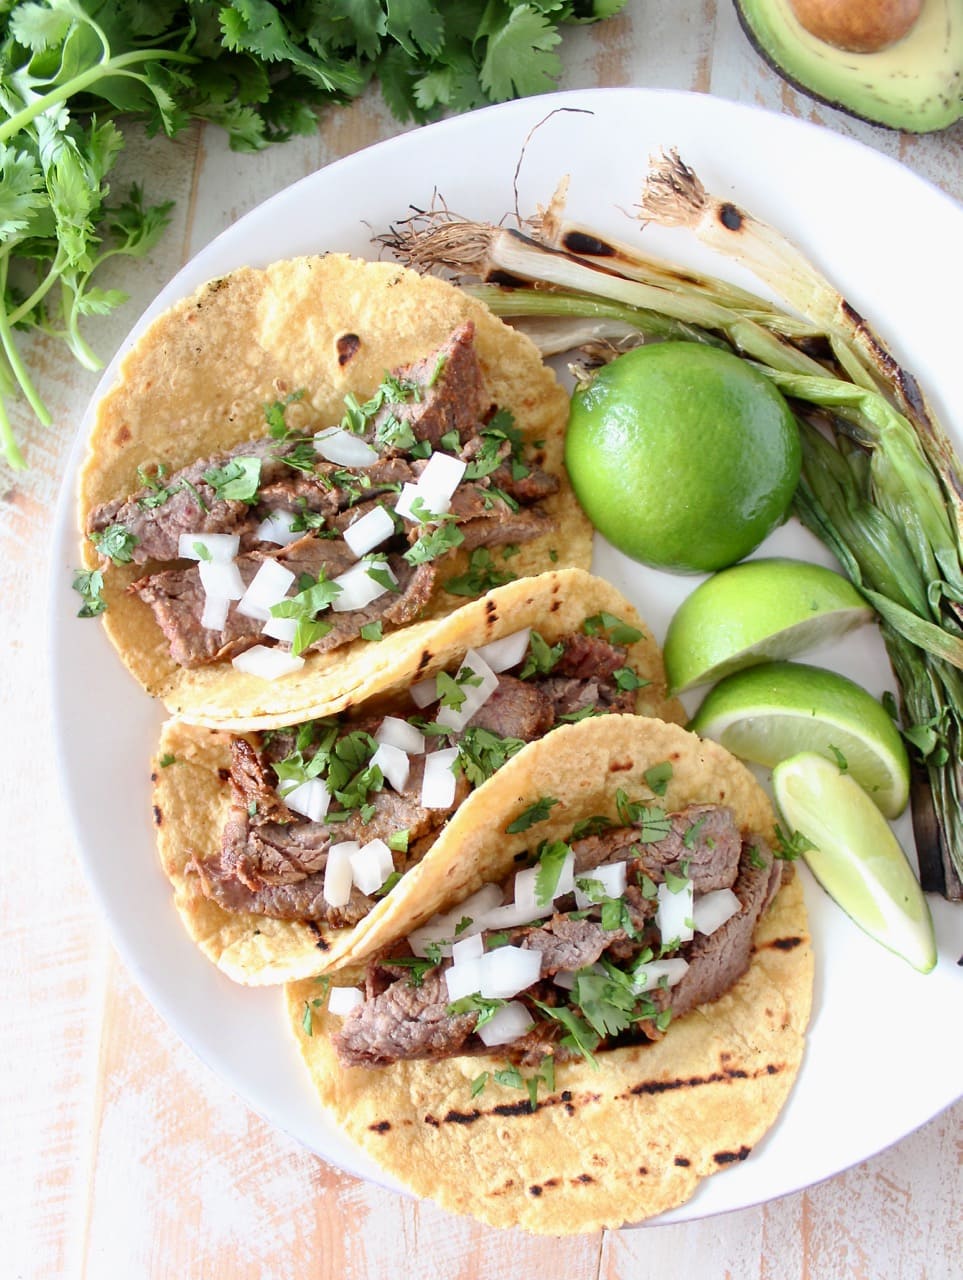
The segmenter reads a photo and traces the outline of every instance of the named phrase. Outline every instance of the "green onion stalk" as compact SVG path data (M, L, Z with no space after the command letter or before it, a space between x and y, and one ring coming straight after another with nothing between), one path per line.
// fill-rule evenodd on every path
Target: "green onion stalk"
M588 348L595 363L649 339L671 338L725 346L748 360L782 391L797 412L803 446L802 476L795 500L796 514L835 554L843 569L875 610L900 691L901 718L914 760L913 812L923 887L963 899L963 764L963 572L958 515L963 473L951 445L915 384L861 317L780 234L729 203L710 197L696 177L674 154L655 165L641 203L642 218L690 228L749 267L803 315L799 316L713 277L659 263L564 218L559 194L525 231L467 221L443 209L414 215L380 239L412 266L455 274L472 294L539 341L540 326L552 317L550 355L564 349L564 325L571 324L571 349L582 343L587 320L609 325L614 338L607 353L597 341Z

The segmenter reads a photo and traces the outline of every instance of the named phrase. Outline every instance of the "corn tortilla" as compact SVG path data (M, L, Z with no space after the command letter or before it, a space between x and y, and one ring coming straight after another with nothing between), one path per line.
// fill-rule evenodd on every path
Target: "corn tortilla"
M79 516L82 529L94 507L140 489L137 468L163 462L172 471L266 433L264 406L299 390L305 395L286 410L288 427L314 430L339 422L349 391L364 401L388 372L438 348L461 322L472 320L486 391L492 402L508 409L528 442L540 442L540 465L561 479L561 490L539 505L558 522L556 530L523 545L508 567L518 577L540 573L553 565L589 568L592 532L567 482L562 457L568 398L530 341L451 284L389 263L371 263L333 254L277 262L262 270L242 268L205 285L158 317L125 359L118 381L100 402L79 484ZM170 711L207 724L276 726L331 710L331 700L360 688L374 667L391 668L412 627L391 633L377 647L361 639L329 653L309 655L304 669L274 683L240 673L228 662L194 669L177 668L149 606L125 589L153 566L114 565L104 574L105 628L124 663L148 692L162 698ZM465 602L442 591L430 603L426 618L440 619ZM361 339L348 360L337 340L348 333ZM94 546L85 540L83 554L89 568L100 564ZM468 558L463 552L452 561L451 574L463 573Z
M354 928L340 930L229 911L202 895L197 876L186 871L192 854L214 855L230 810L230 733L173 719L163 729L153 770L153 805L160 858L173 887L175 905L189 933L209 958L234 980L250 985L278 983L329 971L357 952L368 952L385 932L395 928L396 900L407 880L425 865L421 863ZM637 711L680 722L685 714L678 700L668 698L660 649L639 614L611 585L580 570L562 570L505 585L432 625L425 634L417 627L397 651L393 668L373 667L355 695L343 698L337 710L347 710L368 698L388 698L461 659L466 651L532 625L550 644L581 627L584 620L604 610L642 631L641 638L628 647L626 660L647 683L637 693ZM484 797L494 778L475 791L463 805L469 823L487 826L488 805ZM447 827L425 861L442 855L447 841ZM500 770L517 769L526 752L522 751ZM161 768L159 761L173 756L176 763Z
M800 880L791 876L757 927L751 968L725 996L678 1019L661 1041L598 1053L598 1071L586 1062L559 1063L553 1089L540 1088L534 1113L526 1092L490 1083L473 1099L470 1082L505 1065L496 1055L402 1062L383 1069L343 1068L330 1038L342 1021L327 1014L317 983L294 983L286 989L289 1022L325 1112L379 1165L418 1195L493 1225L562 1236L642 1221L685 1202L703 1179L748 1157L782 1108L800 1066L811 1005L812 956ZM750 773L721 748L669 723L614 715L565 727L528 750L521 768L496 775L488 785L489 822L481 829L454 818L446 848L459 856L416 868L439 881L437 898L450 905L485 881L497 881L512 868L514 854L538 841L567 837L576 821L601 813L616 819L615 790L644 796L646 769L670 759L674 771L661 805L670 811L698 801L731 805L743 830L773 837L772 806ZM510 837L501 833L536 797L549 794L561 801L535 830ZM405 935L423 914L411 883L406 891L410 910L395 920L395 938Z

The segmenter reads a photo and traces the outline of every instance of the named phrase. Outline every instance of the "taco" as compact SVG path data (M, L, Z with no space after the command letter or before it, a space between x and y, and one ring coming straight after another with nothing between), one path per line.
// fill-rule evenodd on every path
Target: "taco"
M418 620L442 618L493 586L558 566L589 567L591 530L575 501L561 462L567 398L531 343L451 284L391 265L333 255L277 262L263 270L241 269L209 283L157 319L126 358L118 381L100 403L80 481L80 514L88 572L79 576L87 614L103 610L108 634L134 676L173 711L204 723L281 725L297 713L322 714L364 681L372 665L388 668Z
M487 784L485 826L455 815L443 851L411 874L393 939L383 937L366 970L337 975L328 996L316 980L287 988L290 1021L324 1109L381 1167L416 1193L491 1224L553 1234L592 1231L642 1220L686 1201L701 1179L747 1157L777 1116L798 1071L811 1004L812 960L800 883L774 858L775 836L771 804L751 774L725 751L671 723L614 715L560 728Z
M667 697L660 650L633 607L610 585L579 570L564 570L505 585L438 622L427 641L406 649L391 671L378 670L361 689L358 702L333 715L261 732L240 734L172 721L163 730L154 769L154 814L161 857L186 927L208 956L235 980L250 984L278 982L329 970L391 929L410 869L443 850L449 818L458 809L480 824L488 822L485 795L491 775L522 760L527 743L539 741L557 726L601 713L639 711L681 720L682 707Z

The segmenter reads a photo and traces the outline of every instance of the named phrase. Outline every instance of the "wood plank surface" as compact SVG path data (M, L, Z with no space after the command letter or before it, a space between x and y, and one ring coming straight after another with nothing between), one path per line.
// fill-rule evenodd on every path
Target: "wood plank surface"
M96 382L52 343L34 340L25 349L56 423L44 432L21 410L13 416L31 468L21 476L0 468L0 635L2 639L0 812L5 839L0 957L7 1040L0 1064L0 1202L4 1231L0 1276L46 1277L360 1280L364 1278L598 1277L602 1280L679 1276L771 1280L946 1280L963 1275L963 1103L886 1152L808 1191L724 1217L564 1240L534 1240L517 1232L498 1232L364 1183L330 1168L260 1120L199 1062L153 1010L116 957L73 852L71 831L57 794L45 638L52 512L77 424ZM728 0L630 1L622 15L598 27L575 29L565 37L563 88L629 84L692 89L799 116L862 141L903 162L959 200L963 197L963 128L922 138L896 134L859 123L792 90L762 64L745 40ZM316 135L249 157L231 153L218 131L194 128L172 142L132 135L116 186L147 175L148 197L177 199L172 229L147 263L124 266L114 279L133 295L127 308L93 328L93 342L106 359L140 311L187 258L267 196L334 159L401 131L374 92L350 107L325 113Z

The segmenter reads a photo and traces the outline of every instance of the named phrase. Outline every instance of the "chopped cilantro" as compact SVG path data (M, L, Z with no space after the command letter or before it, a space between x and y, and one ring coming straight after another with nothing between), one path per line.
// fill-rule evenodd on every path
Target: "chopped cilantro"
M528 649L519 673L519 678L527 679L535 675L547 675L554 669L564 653L564 643L560 642L550 647L541 634L533 629L530 635Z
M204 473L204 479L211 485L219 499L226 501L242 501L252 505L256 500L261 472L261 459L257 457L240 456L230 459L222 468L215 468Z
M555 895L564 863L570 851L570 847L563 841L554 841L541 848L535 882L535 901L537 906L545 907L550 905Z
M478 1096L485 1088L490 1078L490 1073L486 1071L478 1075L472 1080L470 1094L472 1098Z
M603 611L584 620L583 627L585 634L592 636L602 633L606 634L609 642L615 645L626 645L634 643L642 638L642 632L626 623L611 613Z
M839 748L832 744L828 744L828 749L832 754L840 773L846 773L848 770L848 762L845 756Z
M207 545L198 541L193 543L193 549L197 556L199 561L211 562L213 558L212 554Z
M577 840L587 836L600 834L614 825L608 817L600 815L595 815L575 823L572 829L572 839Z
M72 584L72 589L80 595L83 602L77 616L81 618L89 618L97 616L106 610L107 605L101 594L103 587L103 573L99 570L79 570L74 573Z
M420 440L408 450L409 458L416 459L428 458L432 453L432 446L429 439Z
M586 1021L600 1037L614 1036L627 1029L631 1024L637 1001L637 996L631 978L613 965L606 965L606 973L600 974L582 970L576 976L573 995Z
M303 586L299 580L300 591L293 598L283 600L272 606L270 611L273 617L294 619L297 623L291 650L293 654L298 655L330 631L332 624L319 621L319 614L328 608L343 589L337 582L327 580L323 566L316 581L307 576L310 585Z
M638 883L643 897L648 900L655 900L658 896L658 887L654 880L649 875L643 871L638 873Z
M305 1001L301 1025L303 1033L309 1037L313 1036L313 1021L312 1008L310 1002Z
M664 881L668 889L674 894L684 891L691 883L690 878L684 874L676 874L670 867L666 866L664 870Z
M585 719L607 714L605 708L595 705L587 705L573 712L563 714L558 717L560 721L570 723L578 723Z
M102 532L93 532L88 537L101 555L109 559L116 565L131 563L133 550L139 540L122 523L108 525Z
M394 415L389 413L377 426L375 430L375 442L384 449L392 448L404 451L409 450L416 444L416 438L410 424Z
M426 973L437 966L440 961L440 953L435 957L429 955L425 957L391 957L383 962L387 967L401 967L409 970L408 985L413 988L420 988L423 984Z
M703 814L687 830L683 838L683 844L686 849L692 849L695 845L708 819L708 814Z
M571 1048L583 1056L597 1070L598 1064L592 1053L599 1045L599 1038L588 1024L576 1015L573 1010L565 1006L553 1006L536 1000L532 1002L549 1017L561 1023L568 1033L562 1037L560 1043L565 1047Z
M457 743L459 764L466 779L475 786L480 785L490 777L510 758L523 748L525 744L521 739L502 737L480 726L468 726Z
M635 670L627 665L615 670L612 675L617 687L624 691L634 691L651 685L651 681L639 677Z
M402 877L402 872L395 871L390 874L379 888L374 891L373 897L380 898L387 896L399 881Z
M447 1007L446 1012L451 1015L457 1015L473 1013L479 1014L475 1025L475 1032L492 1020L497 1011L507 1003L505 999L484 997L478 994L472 994L450 1003Z
M471 552L468 569L464 574L448 579L444 584L445 590L454 595L473 597L479 596L496 587L516 579L516 575L507 571L498 570L489 551L483 547Z
M461 447L461 441L459 433L457 429L452 429L441 436L439 440L440 448L444 451L453 454L458 453Z
M383 624L381 620L377 620L363 625L360 631L361 638L370 642L380 642L383 638Z
M765 860L762 856L757 846L753 845L749 849L748 853L750 865L757 869L764 869L767 864Z
M296 499L295 504L297 510L291 521L290 527L292 532L306 532L323 528L325 523L325 517L319 512L312 511L308 508L306 498L302 497Z
M598 904L607 897L608 891L606 886L601 880L591 877L578 877L575 882L578 889L593 903Z
M670 761L665 761L651 767L643 774L646 783L655 795L664 796L669 782L673 775L673 767Z
M523 832L548 818L551 809L559 803L557 799L550 797L541 797L526 809L506 827L506 833L515 834Z
M173 754L168 752L161 755L158 761L160 768L167 768L177 762L177 757Z
M559 554L557 550L552 547L549 551L549 558L552 563L557 563L559 558Z
M776 830L777 843L774 849L774 856L781 860L794 861L809 850L815 848L814 844L800 832L791 832L777 825Z
M264 404L264 414L270 436L275 439L283 439L289 434L285 419L287 407L291 404L301 400L305 393L303 388L288 394L284 399Z
M510 935L506 932L499 932L485 933L485 946L486 950L492 950L505 945L509 942Z
M525 1082L518 1068L514 1066L510 1066L494 1072L493 1077L496 1082L503 1086L518 1089L522 1089L526 1088Z
M502 550L502 558L504 562L520 554L521 549L518 544L506 544Z
M314 473L318 463L318 455L313 438L295 440L289 448L277 451L274 455L275 459L294 470L306 473Z
M454 931L454 936L459 937L465 930L471 926L473 922L473 918L468 916L463 916L456 925Z
M446 517L437 526L422 533L417 540L403 555L405 560L412 565L424 564L434 560L461 545L464 541L464 535L451 517Z
M410 829L404 829L393 833L387 838L386 843L389 849L395 852L407 852L409 844L410 834Z
M429 387L434 387L443 373L448 360L447 354L443 353L438 356L433 370L426 384Z
M397 582L390 572L387 563L382 559L376 558L369 562L366 568L366 574L373 581L387 590L396 593L400 593L400 588Z

